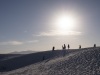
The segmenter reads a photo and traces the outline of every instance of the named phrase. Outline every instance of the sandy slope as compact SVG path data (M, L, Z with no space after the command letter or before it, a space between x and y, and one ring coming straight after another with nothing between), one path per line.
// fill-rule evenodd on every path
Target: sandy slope
M44 61L33 64L30 65L19 69L7 72L1 73L0 75L100 75L100 48L87 48L89 49L84 49L79 51L73 52L70 53L63 57L64 56L62 56L55 58L54 58L50 60L48 59Z

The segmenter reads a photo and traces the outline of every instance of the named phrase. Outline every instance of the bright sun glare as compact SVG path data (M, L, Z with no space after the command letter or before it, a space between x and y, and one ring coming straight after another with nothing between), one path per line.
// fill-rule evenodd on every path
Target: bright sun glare
M74 18L75 17L69 16L63 15L65 16L62 16L58 17L57 24L58 29L63 31L68 30L66 31L71 31L74 27L76 22Z

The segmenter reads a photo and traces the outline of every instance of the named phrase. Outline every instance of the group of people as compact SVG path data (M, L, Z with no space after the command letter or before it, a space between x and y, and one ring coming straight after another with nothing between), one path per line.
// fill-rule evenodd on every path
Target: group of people
M66 44L62 45L62 49L65 50L66 49L66 45L64 45ZM53 52L55 50L55 46L53 46L52 49ZM69 50L70 47L69 43L67 47L68 47ZM79 45L79 49L81 49L81 45ZM94 49L96 46L96 44L94 44Z
M62 44L62 48L63 50L66 49L66 45L64 43L64 47ZM69 50L70 46L69 43L67 47L68 47Z
M65 56L66 45L64 45L66 44L62 45L62 49L65 50L63 52L63 56ZM53 46L52 49L53 52L55 50L55 46ZM42 60L45 60L46 59L44 55L42 58ZM70 46L70 45L68 44L67 46L69 50ZM93 47L96 48L96 44L95 43ZM81 45L79 45L79 49L81 49Z
M62 49L65 50L66 49L66 45L64 45L66 44L62 45ZM53 46L52 48L53 52L55 50L55 46ZM70 46L69 43L67 47L68 47L69 50Z

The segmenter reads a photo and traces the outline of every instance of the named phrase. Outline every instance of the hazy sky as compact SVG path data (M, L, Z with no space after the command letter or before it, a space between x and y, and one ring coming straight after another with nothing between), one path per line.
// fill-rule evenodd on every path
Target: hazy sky
M100 33L99 35L100 29L100 0L0 0L0 53L6 53L14 51L31 50L38 51L45 50L50 50L54 45L56 48L57 49L61 49L62 44L70 44L71 46L71 48L78 48L78 47L81 43L82 47L88 47L93 46L94 42L95 43L99 46L100 46ZM57 25L55 25L55 22L58 17L63 15L63 13L66 14L74 15L74 19L75 19L77 23L72 30L69 31L63 34L64 33L60 32L60 27L59 30ZM58 29L59 31L56 30Z

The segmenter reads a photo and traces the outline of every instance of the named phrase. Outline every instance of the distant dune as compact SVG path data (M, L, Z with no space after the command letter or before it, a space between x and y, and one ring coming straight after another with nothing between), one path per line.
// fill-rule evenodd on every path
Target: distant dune
M38 51L26 50L28 51L23 51L17 52L17 51L9 53L10 54L25 54L36 53Z
M17 52L17 51L5 54L0 54L0 61L6 60L17 57L22 56L22 55L27 54L36 53L36 51L28 50L27 51L23 51Z

